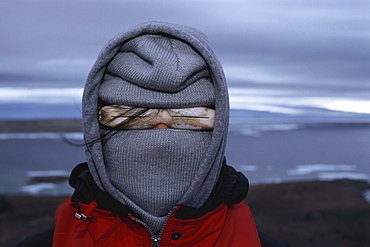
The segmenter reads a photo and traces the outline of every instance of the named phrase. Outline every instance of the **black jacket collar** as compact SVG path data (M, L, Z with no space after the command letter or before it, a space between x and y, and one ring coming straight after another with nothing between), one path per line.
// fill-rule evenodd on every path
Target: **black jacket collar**
M236 204L242 201L246 196L248 191L249 185L247 178L242 173L238 172L233 168L229 166L224 161L220 174L220 176L216 185L206 202L199 208L194 208L185 206L181 206L175 216L176 218L185 219L197 218L215 209L224 202L227 204ZM99 203L98 207L105 210L111 211L123 217L127 217L128 212L132 214L136 217L140 218L140 216L134 213L125 205L117 201L107 193L101 190L94 181L88 169L87 163L82 163L75 167L71 174L69 181L70 185L75 189L75 191L72 197L72 201L76 201L87 204L96 199Z

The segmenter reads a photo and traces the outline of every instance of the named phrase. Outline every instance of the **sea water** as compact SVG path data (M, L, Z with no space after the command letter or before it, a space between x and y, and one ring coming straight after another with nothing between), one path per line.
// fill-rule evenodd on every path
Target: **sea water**
M343 179L370 180L370 127L366 125L342 125L328 124L310 125L288 124L258 125L239 125L231 124L228 139L226 153L227 163L233 166L247 176L251 184L272 183L278 183L290 181ZM38 195L62 195L71 193L72 191L67 182L67 178L75 165L85 161L84 148L71 145L71 143L82 144L82 133L2 133L0 137L0 194L11 194L18 193Z

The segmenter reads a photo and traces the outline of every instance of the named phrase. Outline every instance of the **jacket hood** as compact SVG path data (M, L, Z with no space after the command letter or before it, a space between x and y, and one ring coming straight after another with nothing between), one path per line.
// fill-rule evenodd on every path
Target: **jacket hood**
M229 107L228 94L225 77L220 63L210 45L206 36L198 30L188 27L175 24L160 22L148 22L139 25L119 34L108 42L99 55L88 76L85 86L83 95L82 112L86 156L89 169L94 180L98 187L109 194L114 194L112 190L114 187L109 180L107 174L103 156L102 148L100 127L98 119L99 103L99 91L101 87L107 67L124 43L136 37L147 34L159 34L173 37L186 43L192 47L203 58L207 65L211 80L213 84L215 103L215 109L216 113L214 127L209 147L189 188L183 198L187 198L186 205L193 207L200 207L207 200L216 184L221 168L224 156L228 128L229 114Z

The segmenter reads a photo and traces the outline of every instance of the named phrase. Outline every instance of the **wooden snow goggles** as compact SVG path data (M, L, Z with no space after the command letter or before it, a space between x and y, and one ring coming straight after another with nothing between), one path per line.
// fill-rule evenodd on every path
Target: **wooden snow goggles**
M136 107L121 105L107 105L100 108L99 113L99 120L102 125L110 128L119 129L150 129L161 123L165 123L168 127L176 129L193 130L213 130L215 115L215 110L207 107L199 107L167 109L147 108Z

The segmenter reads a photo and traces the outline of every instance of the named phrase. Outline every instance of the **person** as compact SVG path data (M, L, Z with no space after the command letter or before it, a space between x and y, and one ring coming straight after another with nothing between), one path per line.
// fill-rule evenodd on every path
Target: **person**
M244 200L248 191L248 181L244 175L225 163L225 153L229 116L228 90L222 67L205 35L198 30L190 27L161 22L147 22L129 29L110 40L100 53L88 76L84 90L82 107L83 127L87 163L80 164L73 170L69 182L76 192L57 209L54 227L25 239L17 246L188 246L251 246L285 246L280 242L262 231L257 231L250 210Z

